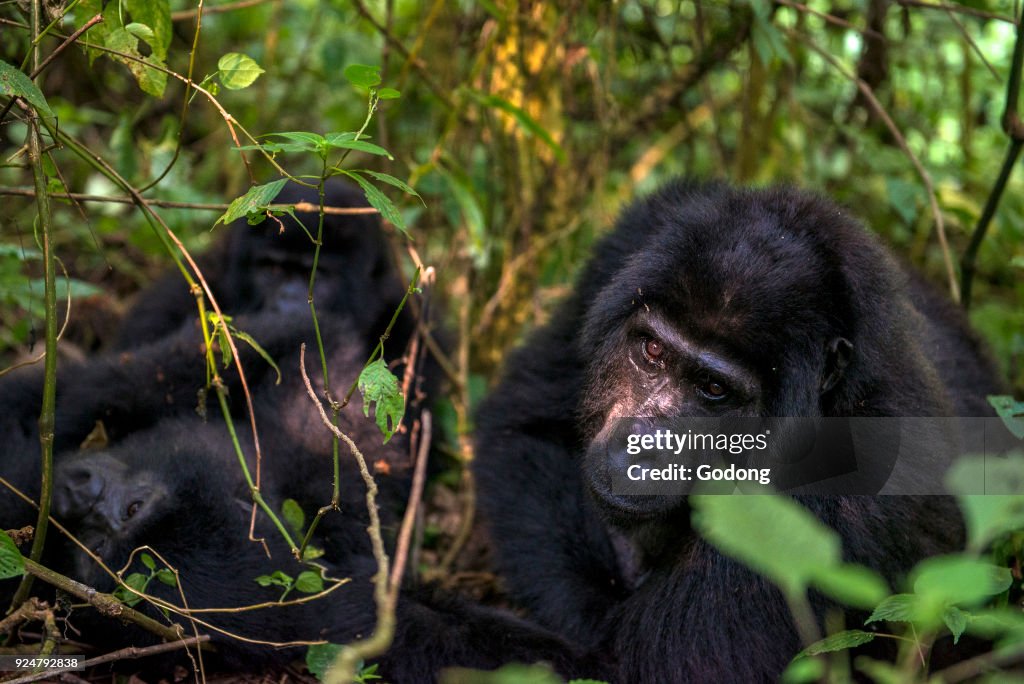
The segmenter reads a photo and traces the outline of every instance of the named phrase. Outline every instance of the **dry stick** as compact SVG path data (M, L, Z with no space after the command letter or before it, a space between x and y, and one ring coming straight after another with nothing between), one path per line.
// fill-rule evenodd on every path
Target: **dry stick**
M985 207L961 260L962 300L963 307L967 309L970 305L976 256L1008 181L1010 175L1024 144L1024 122L1021 121L1018 110L1018 101L1024 67L1024 10L1022 10L1018 23L1016 39L1007 86L1006 102L1001 123L1011 142L997 181L988 198Z
M390 591L393 595L398 593L408 556L411 537L425 482L425 473L432 433L432 419L430 409L425 409L421 415L420 442L414 472L412 486L397 542L394 561L390 581Z
M383 544L379 515L376 503L377 486L367 466L364 455L350 437L333 424L315 393L305 369L305 343L300 346L300 372L308 395L315 405L325 426L339 439L345 442L356 460L366 488L366 506L370 519L370 524L367 529L377 569L373 578L374 596L377 612L377 623L371 636L343 646L325 678L325 684L346 684L353 680L357 662L381 654L389 647L393 638L395 625L395 603L398 596L388 590L389 560Z
M253 7L270 2L278 2L281 0L238 0L240 1L210 7L206 7L202 9L203 16L234 11ZM171 22L185 21L196 17L198 9L189 9L171 13Z
M136 659L199 645L210 640L208 634L168 643L157 644L146 647L128 647L86 660L80 666L86 668L123 659ZM3 684L28 684L70 672L72 668L57 668L7 681Z
M952 255L946 236L943 216L937 202L935 188L930 175L918 158L910 149L905 138L884 107L878 100L870 86L854 74L847 71L832 55L805 36L790 29L786 29L786 33L792 38L798 39L832 65L841 75L855 84L875 112L883 121L903 153L912 163L919 177L926 188L929 204L942 254L952 299L956 302L960 302L960 290L953 263Z
M195 203L143 198L143 203L148 206L224 212L230 206L225 203ZM51 198L75 200L75 201L126 204L135 204L135 200L131 197L119 197L78 193L49 193ZM324 207L324 214L348 215L378 214L380 210L370 207ZM319 207L313 203L302 201L293 205L277 204L267 205L270 210L281 210L292 205L295 211L301 213L319 213ZM27 188L0 188L0 196L8 195L13 196L35 197L35 190Z

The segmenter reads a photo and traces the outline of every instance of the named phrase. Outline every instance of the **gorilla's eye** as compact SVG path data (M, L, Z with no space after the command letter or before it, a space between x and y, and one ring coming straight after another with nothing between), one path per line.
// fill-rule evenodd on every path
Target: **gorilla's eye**
M646 338L643 343L643 351L648 358L655 361L660 359L663 355L665 350L663 343L656 339L652 338Z
M142 501L134 501L129 504L125 510L123 517L123 520L128 520L135 516L138 512L142 505Z
M703 397L712 400L720 400L728 396L729 391L726 385L713 379L707 379L698 386L698 390Z

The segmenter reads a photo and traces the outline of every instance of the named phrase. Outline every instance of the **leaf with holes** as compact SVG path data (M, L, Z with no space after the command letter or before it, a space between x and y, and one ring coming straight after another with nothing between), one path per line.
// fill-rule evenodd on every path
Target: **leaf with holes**
M383 434L385 443L390 440L404 415L405 401L400 389L398 380L381 358L363 368L358 380L358 387L362 395L364 415L369 416L370 405L376 403L375 414L376 424Z

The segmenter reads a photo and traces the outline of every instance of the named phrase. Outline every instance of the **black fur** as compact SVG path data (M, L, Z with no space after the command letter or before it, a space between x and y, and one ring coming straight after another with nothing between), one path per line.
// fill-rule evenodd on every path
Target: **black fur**
M600 242L568 301L506 363L505 375L478 412L475 467L479 504L496 549L497 566L513 598L543 624L587 646L607 650L618 663L612 680L641 682L762 681L776 678L800 646L782 595L765 580L716 551L691 531L685 498L637 497L628 502L609 493L588 450L603 441L608 421L617 415L668 416L923 416L988 414L984 396L999 390L995 371L961 316L915 277L909 277L847 211L817 196L787 188L749 189L678 181L626 209L613 232ZM925 555L960 548L963 530L955 506L947 497L804 497L800 500L843 536L847 559L869 565L893 581ZM678 350L679 365L663 362Z

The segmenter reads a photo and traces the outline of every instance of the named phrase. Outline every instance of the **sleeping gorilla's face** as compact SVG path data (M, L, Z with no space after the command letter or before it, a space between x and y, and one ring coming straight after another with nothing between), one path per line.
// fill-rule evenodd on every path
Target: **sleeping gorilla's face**
M655 235L640 241L645 246L631 254L605 284L587 310L580 357L589 359L583 413L587 449L585 481L611 519L632 523L664 514L684 504L683 496L624 496L612 492L611 477L643 459L629 454L610 436L627 419L630 433L652 432L654 420L681 417L825 416L832 410L829 402L852 359L857 324L838 254L850 225L835 215L835 208L808 197L790 195L784 203L762 194L759 201L723 203L695 209L684 197L673 203L641 203L625 214L623 221Z

